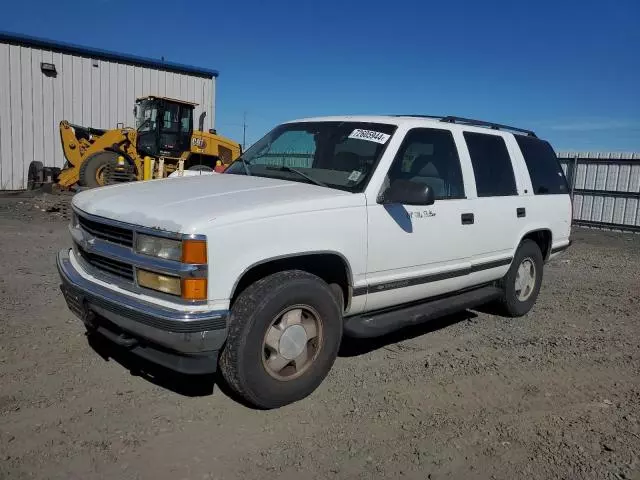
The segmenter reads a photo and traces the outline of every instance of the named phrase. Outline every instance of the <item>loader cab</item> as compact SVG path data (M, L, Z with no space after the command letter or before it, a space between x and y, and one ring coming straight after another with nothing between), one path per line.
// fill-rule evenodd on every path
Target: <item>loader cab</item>
M136 121L137 139L137 149L141 154L156 157L162 156L171 157L179 157L185 151L189 151L193 127L193 111L197 104L163 97L151 96L137 99L134 111Z

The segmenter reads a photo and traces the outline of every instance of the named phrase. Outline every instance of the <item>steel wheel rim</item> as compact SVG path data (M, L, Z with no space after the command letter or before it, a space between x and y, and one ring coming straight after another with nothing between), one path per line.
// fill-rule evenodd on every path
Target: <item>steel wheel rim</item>
M96 181L100 186L104 186L105 184L105 180L104 180L106 165L100 165L96 171L95 176Z
M526 301L532 294L534 290L536 282L536 269L535 262L530 258L528 257L523 259L518 268L515 281L515 293L519 301Z
M275 379L282 381L289 381L299 377L307 371L316 359L321 349L323 341L323 329L321 317L313 307L305 305L294 305L279 313L270 324L265 333L262 345L262 362L266 372Z

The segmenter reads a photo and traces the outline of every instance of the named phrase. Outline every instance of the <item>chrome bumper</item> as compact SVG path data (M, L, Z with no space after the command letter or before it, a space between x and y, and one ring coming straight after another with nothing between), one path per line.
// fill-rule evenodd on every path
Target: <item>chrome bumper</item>
M169 350L168 355L174 354L188 356L217 356L217 352L222 346L227 336L227 311L193 311L175 310L124 295L89 280L81 276L69 259L69 250L63 250L58 253L57 266L62 282L62 289L69 308L91 329L95 329L120 345L128 347L135 353L150 357L135 349L146 348L146 353L158 346L162 350ZM105 319L113 325L120 334L116 333L100 324L100 319ZM173 368L180 371L185 369Z

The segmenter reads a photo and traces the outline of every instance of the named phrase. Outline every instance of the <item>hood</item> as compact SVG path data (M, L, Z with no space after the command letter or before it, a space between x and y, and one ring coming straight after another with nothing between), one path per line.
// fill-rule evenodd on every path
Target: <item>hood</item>
M360 197L351 193L304 183L245 175L220 174L141 181L97 188L81 192L75 195L72 202L75 207L89 214L143 226L181 233L201 233L202 224L224 221L228 222L315 210L322 208L336 208L353 204L354 197Z

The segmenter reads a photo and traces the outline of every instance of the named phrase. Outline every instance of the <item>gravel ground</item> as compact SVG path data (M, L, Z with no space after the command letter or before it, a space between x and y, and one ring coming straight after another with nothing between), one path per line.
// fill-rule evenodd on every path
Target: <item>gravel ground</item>
M524 318L511 320L479 312L467 312L374 341L346 341L330 375L312 396L293 405L270 412L252 410L231 399L212 377L190 378L174 376L87 341L81 324L69 313L60 294L54 260L56 251L68 244L63 197L19 195L0 198L0 298L0 478L127 479L299 478L302 471L308 479L357 478L533 478L640 478L640 235L576 229L572 249L546 267L543 289L534 310Z

